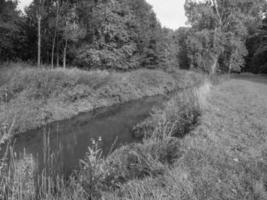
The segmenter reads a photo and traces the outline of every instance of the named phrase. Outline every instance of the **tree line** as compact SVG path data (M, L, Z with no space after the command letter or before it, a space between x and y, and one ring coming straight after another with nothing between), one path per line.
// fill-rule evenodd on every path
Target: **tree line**
M51 67L59 66L74 65L87 68L108 68L125 70L137 68L146 66L154 68L163 62L160 53L164 48L162 41L163 33L161 27L151 6L143 0L72 0L34 0L32 4L27 8L24 16L16 10L16 2L1 0L1 35L1 60L18 60L33 61L37 60L38 66L42 63L51 64Z
M187 50L185 59L190 68L195 68L214 73L215 71L226 72L245 70L249 69L250 67L255 68L248 60L252 59L253 60L258 47L259 43L255 44L255 49L252 49L249 42L252 37L258 38L262 28L262 24L265 18L266 6L266 0L206 0L202 1L190 0L186 0L185 7L186 15L192 27L182 31L185 36L185 40L184 45ZM253 38L253 43L255 42Z
M266 0L185 0L185 11L190 26L182 27L175 31L162 27L158 21L150 5L144 0L34 0L26 10L24 15L16 9L17 3L13 1L0 0L0 61L26 61L35 63L39 66L44 63L52 68L61 66L72 65L88 69L97 68L104 69L129 70L143 67L148 68L178 68L199 70L211 73L220 72L227 72L245 70L255 72L267 72L267 61L266 57L267 49L267 22L265 18Z

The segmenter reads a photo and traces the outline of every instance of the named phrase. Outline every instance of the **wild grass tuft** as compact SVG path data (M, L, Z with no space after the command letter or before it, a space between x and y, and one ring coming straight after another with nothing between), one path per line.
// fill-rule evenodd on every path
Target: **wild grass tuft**
M188 89L183 91L177 92L171 98L162 108L154 108L149 118L134 127L132 131L134 136L139 137L152 137L163 138L167 136L179 137L183 137L193 129L197 125L198 119L201 114L201 107L202 99L206 98L207 94L201 91L202 86L198 89Z

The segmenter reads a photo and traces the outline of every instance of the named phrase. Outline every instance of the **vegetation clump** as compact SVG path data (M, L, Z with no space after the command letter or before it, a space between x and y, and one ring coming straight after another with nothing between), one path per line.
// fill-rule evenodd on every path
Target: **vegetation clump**
M158 138L162 136L162 131L166 132L166 134L176 137L183 137L192 130L193 127L197 125L198 119L201 114L201 110L198 99L196 91L191 89L186 89L188 90L178 92L165 104L163 108L154 108L149 118L133 127L132 133L136 137L150 137L153 135L158 134Z

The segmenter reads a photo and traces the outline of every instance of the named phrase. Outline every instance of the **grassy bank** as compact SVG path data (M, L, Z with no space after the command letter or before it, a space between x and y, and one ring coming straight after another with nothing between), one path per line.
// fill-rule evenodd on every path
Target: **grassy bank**
M164 94L177 88L190 87L200 80L199 76L194 73L185 71L179 71L168 73L157 70L139 70L125 73L104 71L84 71L77 69L40 69L18 64L14 64L7 66L1 66L0 71L0 124L9 126L15 120L13 129L13 133L19 133L53 121L65 119L73 116L81 112L89 111L93 109L140 98L146 96L151 96L159 94Z
M59 176L56 180L50 168L41 175L39 182L34 181L32 174L34 170L34 162L27 157L23 160L14 163L12 170L2 171L2 188L12 188L12 190L5 192L4 190L0 191L4 195L20 200L27 199L32 199L37 196L40 199L98 199L102 198L106 199L113 198L109 195L119 195L121 189L133 181L140 181L145 180L149 177L155 180L168 174L169 168L173 167L177 160L183 155L180 138L190 131L198 120L201 112L201 108L199 98L199 90L193 89L188 89L181 92L174 94L173 97L160 108L155 108L149 120L154 123L153 130L147 132L143 128L143 143L124 146L116 150L105 158L101 157L101 150L98 146L100 141L92 141L87 153L83 161L81 161L80 170L73 175L67 182ZM121 195L128 195L123 190ZM120 196L114 196L115 200ZM116 190L116 193L111 192ZM49 157L48 160L53 157Z
M249 200L263 200L267 199L267 145L266 147L267 134L266 119L267 107L266 103L267 95L266 91L267 85L261 80L255 78L252 80L230 80L219 85L213 90L206 101L202 107L202 114L199 124L196 129L179 141L179 146L175 152L180 152L180 156L174 161L173 165L167 168L165 173L161 176L154 177L150 176L141 180L135 179L123 184L115 192L107 192L104 199L147 199L151 200L162 199L178 199L191 200L199 199L238 200L236 199Z
M82 162L80 171L66 183L60 178L56 180L48 177L39 187L38 198L43 200L76 199L109 199L154 200L163 199L170 200L174 199L195 200L209 199L228 200L242 199L247 200L265 200L267 196L267 148L266 144L267 136L266 118L267 108L266 101L267 97L266 82L254 80L230 80L217 86L210 91L210 86L206 85L198 90L184 91L183 95L177 94L162 107L155 110L149 120L155 123L153 129L142 129L146 131L143 143L130 145L118 149L105 159L100 156L101 149L98 148L97 141L93 142L90 146L87 154ZM29 176L22 172L14 174L22 174L17 179L13 176L10 182L0 181L5 187L9 186L14 192L8 193L16 199L33 199L35 187ZM189 134L183 135L183 124L179 119L183 116L189 116L193 114L198 118L197 123L191 130ZM185 121L192 122L193 117L185 117ZM30 184L32 190L25 186ZM1 190L0 194L6 194Z

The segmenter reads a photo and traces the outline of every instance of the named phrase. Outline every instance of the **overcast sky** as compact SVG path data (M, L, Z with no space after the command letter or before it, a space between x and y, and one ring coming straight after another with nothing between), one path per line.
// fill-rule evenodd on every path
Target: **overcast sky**
M153 7L153 8L156 13L158 18L162 25L169 28L176 29L181 26L185 26L186 19L184 11L184 6L185 0L147 0L148 4L149 2Z
M32 1L33 0L18 0L18 4L19 2L18 6L20 10L21 8L21 11L24 7L29 5Z
M151 4L153 8L156 13L158 18L162 25L169 28L176 29L181 26L185 26L186 18L184 12L184 4L185 0L147 0L147 2ZM27 6L33 1L31 0L19 0L19 8L22 9L26 6Z

